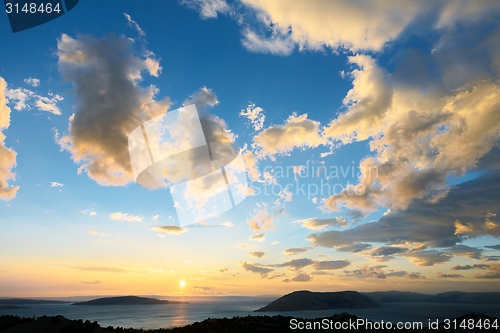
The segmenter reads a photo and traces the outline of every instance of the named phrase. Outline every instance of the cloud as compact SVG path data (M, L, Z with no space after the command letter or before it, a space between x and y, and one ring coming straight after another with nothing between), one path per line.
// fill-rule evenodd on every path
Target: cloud
M100 284L103 282L100 280L96 280L92 281L85 281L79 282L83 284L87 284L94 285Z
M225 0L181 0L181 4L198 11L202 19L217 18L219 12L224 14L229 12L231 8Z
M294 112L286 121L283 125L276 125L268 127L254 137L254 142L258 150L258 157L272 157L277 154L286 154L297 148L312 148L317 147L324 142L320 132L320 123L306 118L307 114L298 115Z
M302 226L308 229L315 230L319 230L329 226L336 227L345 227L349 224L348 223L345 218L338 217L334 217L336 218L324 219L314 218L310 218L299 220L294 221L294 223L302 223Z
M274 230L274 222L278 216L284 212L283 208L278 208L270 212L267 207L256 210L256 214L245 222L250 226L251 230L257 232L261 231Z
M265 234L257 234L255 235L254 235L250 237L249 236L249 240L260 242L266 241L265 240Z
M418 3L407 1L384 1L367 4L338 1L329 1L313 0L306 3L300 2L291 2L284 0L270 1L260 0L243 0L244 4L256 11L255 15L261 24L268 28L272 27L274 32L278 32L280 36L287 37L291 43L298 45L300 49L322 49L326 46L334 49L343 48L354 50L361 50L380 51L390 41L396 39L413 20L418 15L432 7L428 2Z
M156 60L151 52L140 55L133 49L133 44L127 37L111 35L100 38L82 35L76 38L63 34L57 42L58 65L63 77L75 85L75 111L69 120L69 133L58 140L62 148L70 152L74 161L80 165L79 172L86 172L89 177L101 185L112 186L124 185L134 180L128 150L128 134L146 120L166 112L170 103L167 97L160 101L154 100L158 90L155 86L139 87L144 69L154 75L151 71L151 63Z
M489 248L495 250L499 250L500 252L500 244L496 245L494 245L486 246L484 247Z
M129 215L128 213L116 212L108 215L111 220L127 221L128 222L141 222L143 219L143 217L134 215Z
M264 110L260 107L256 107L255 104L249 104L246 109L247 110L242 110L239 114L240 116L245 117L250 121L250 123L255 131L259 131L263 128L264 124L265 118Z
M427 251L422 251L410 253L405 254L405 256L410 258L410 260L420 266L433 266L440 263L448 262L453 256L450 254L439 251L433 250L429 250Z
M8 181L15 179L15 174L11 171L16 165L16 158L17 154L13 149L5 147L5 141L6 137L3 133L3 130L7 129L10 125L10 118L11 110L7 105L7 100L5 96L7 85L6 81L0 76L0 199L9 200L14 198L20 186L13 186L8 184Z
M159 215L156 215L152 216L152 218L155 222L156 221L158 220L160 216Z
M281 264L274 265L274 266L279 267L287 267L292 269L296 271L305 267L313 264L315 262L314 261L308 258L302 258L300 259L295 259L289 260Z
M49 112L55 115L61 115L62 113L57 104L58 103L65 99L57 94L49 93L48 96L43 96L39 95L29 89L21 88L16 89L9 89L5 94L10 102L15 101L15 105L14 109L18 111L25 109L29 109L36 108L41 111Z
M260 258L265 257L266 254L263 252L259 251L255 251L253 252L249 252L249 255L256 258Z
M407 278L410 279L425 279L425 276L418 272L413 272L415 273L410 273L404 276Z
M50 187L63 187L64 185L64 184L57 182L51 182L50 185Z
M436 274L437 278L464 278L464 276L460 274L445 274L438 272Z
M94 211L92 211L88 214L91 216L94 216L98 214Z
M276 55L290 55L294 51L295 47L294 41L285 35L281 34L277 31L274 31L270 37L265 37L257 33L251 29L248 28L242 31L243 38L242 39L242 44L248 51L258 53L268 53Z
M490 267L490 265L484 264L475 264L473 265L457 265L452 267L451 270L468 270L477 268L480 269L486 269Z
M249 272L260 274L262 278L263 277L266 277L270 272L274 271L274 269L258 266L244 262L242 265L242 267L247 271L251 271Z
M33 87L36 87L40 85L40 80L36 78L32 78L30 77L26 79L24 79L24 82Z
M300 273L291 279L291 281L296 282L310 282L312 279L313 278L309 275L305 273Z
M321 261L314 263L312 267L316 270L333 270L345 268L351 264L351 262L346 260L335 260L331 261Z
M110 236L106 234L105 233L99 232L93 230L89 230L88 233L89 234L95 236L101 237Z
M359 268L351 271L345 271L345 275L343 275L347 277L366 278L371 278L371 277L379 279L385 279L386 277L385 273L383 269L384 268L388 266L382 265L373 266L365 265L364 265Z
M191 288L196 289L200 289L204 291L208 291L213 289L212 287L202 286L194 286Z
M351 245L341 246L336 246L335 249L336 251L347 252L355 253L368 249L369 249L373 246L371 244L361 243L355 243Z
M294 255L300 253L306 252L309 249L307 248L288 248L283 251L284 254L289 255Z
M235 225L231 222L227 221L223 222L221 222L221 225L227 227L232 227Z
M99 272L108 273L126 273L129 271L120 268L102 267L73 267L71 268L77 269L83 271Z
M475 278L486 279L496 279L500 278L500 264L492 263L489 268L490 270L490 272L482 274L475 274Z
M170 226L159 226L153 227L150 229L158 233L164 233L176 235L183 233L187 231L187 229L179 227L179 226L172 225Z
M146 34L136 21L132 20L131 16L129 14L125 13L124 14L125 18L127 19L128 23L134 27L140 36L145 37Z
M446 256L443 252L437 256L446 262L451 255L478 258L482 255L479 249L463 246L452 247L466 239L482 235L497 235L500 225L492 214L499 213L498 206L500 194L500 173L490 172L454 187L445 198L434 204L423 199L414 201L406 210L393 211L383 216L377 221L366 223L342 231L332 230L310 234L307 238L313 245L336 249L342 251L360 251L368 248L370 243L382 243L390 246L409 243L422 244L427 247L448 248ZM463 221L458 225L455 221Z

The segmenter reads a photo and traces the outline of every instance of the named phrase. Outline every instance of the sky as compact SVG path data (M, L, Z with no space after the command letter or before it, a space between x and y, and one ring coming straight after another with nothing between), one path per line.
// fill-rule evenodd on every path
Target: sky
M329 291L407 290L428 293L451 291L500 291L500 3L496 1L385 1L191 0L110 1L84 0L59 19L13 34L6 13L0 16L0 297L47 297L109 295L213 296L283 294L296 290ZM148 152L155 131L172 139L161 142L154 163L133 149L131 133L149 133ZM224 158L207 172L206 142L218 143L210 153ZM232 183L232 202L218 198ZM161 154L174 146L179 155ZM182 116L196 105L190 119ZM151 166L136 167L146 159ZM204 140L198 152L195 141Z

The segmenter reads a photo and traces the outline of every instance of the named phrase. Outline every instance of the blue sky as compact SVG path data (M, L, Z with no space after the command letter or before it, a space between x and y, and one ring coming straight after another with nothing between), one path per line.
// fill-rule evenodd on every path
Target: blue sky
M500 46L497 41L499 6L494 2L392 2L354 3L339 1L290 2L200 0L142 1L81 1L76 8L54 21L13 34L6 15L1 15L0 120L0 173L0 296L37 296L119 294L165 294L251 295L302 290L415 290L424 292L498 290L499 273L498 171ZM127 137L141 115L158 116L191 103L196 104L207 123L206 131L242 149L251 190L244 202L217 216L189 226L180 224L169 190L144 188L135 183L128 154ZM190 198L196 202L210 191L198 192Z

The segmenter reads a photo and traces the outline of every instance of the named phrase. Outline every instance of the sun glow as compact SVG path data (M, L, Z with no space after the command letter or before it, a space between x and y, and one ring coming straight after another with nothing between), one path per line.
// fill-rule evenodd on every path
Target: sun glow
M181 280L179 284L181 286L179 287L184 287L186 284L187 283L183 280Z

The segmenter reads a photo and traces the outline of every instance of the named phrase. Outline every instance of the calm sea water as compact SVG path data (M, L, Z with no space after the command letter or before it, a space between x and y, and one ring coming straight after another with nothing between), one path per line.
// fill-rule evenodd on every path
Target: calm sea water
M254 298L244 298L232 299L222 298L218 300L189 300L189 304L170 304L139 306L73 306L69 304L45 305L30 305L31 308L11 310L0 310L0 315L10 314L29 317L47 315L62 315L67 318L98 321L101 326L116 326L149 329L177 327L186 325L209 318L218 318L254 315L280 315L304 318L314 318L330 316L336 313L347 312L357 316L375 321L422 321L425 327L429 320L435 320L452 319L467 313L476 312L500 318L500 305L482 304L471 305L467 304L406 303L382 303L380 308L362 309L282 312L278 313L267 312L263 313L256 313L252 311L270 303L274 299Z

